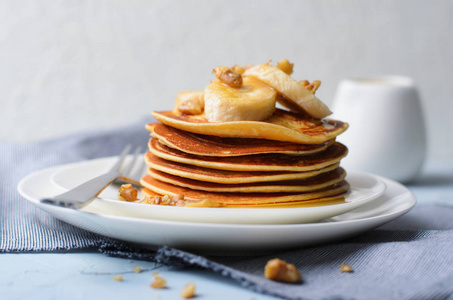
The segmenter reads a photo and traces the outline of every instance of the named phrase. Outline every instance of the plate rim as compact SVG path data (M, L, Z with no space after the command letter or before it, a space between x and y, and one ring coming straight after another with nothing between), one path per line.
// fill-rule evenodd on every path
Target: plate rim
M110 238L121 240L125 242L135 244L141 247L154 249L164 245L188 251L195 251L203 255L264 255L289 249L309 247L323 243L330 243L355 236L385 224L403 215L412 209L416 203L415 195L405 186L389 179L382 178L389 183L390 188L387 192L387 200L383 196L379 198L383 201L398 201L395 205L388 210L373 212L371 207L372 216L350 218L323 222L291 224L222 224L136 218L132 217L102 214L97 214L69 209L40 203L37 194L34 198L24 194L21 184L23 180L18 185L19 192L25 199L54 217L81 229ZM187 230L196 234L189 234L190 242L187 242ZM153 230L156 226L160 229L161 234ZM47 184L54 188L47 177ZM151 229L143 232L143 228ZM117 231L110 229L117 227ZM292 238L287 238L289 233ZM165 235L162 239L161 233ZM30 178L30 175L23 178ZM250 238L255 236L260 238Z
M391 185L395 185L402 189L409 195L407 203L408 207L397 211L387 212L373 216L362 218L337 221L301 223L287 224L245 224L223 223L208 223L172 220L150 219L127 216L122 216L107 214L100 214L82 211L68 210L83 214L95 215L104 218L114 219L116 218L126 220L138 220L141 222L155 222L165 224L173 223L182 225L189 224L193 226L208 227L261 227L295 227L328 226L332 224L354 223L381 218L398 214L403 214L411 210L416 205L417 201L413 192L402 184L393 180L377 175L371 174L386 183L387 181ZM27 175L20 180L17 186L17 189L20 195L28 201L40 208L46 207L59 208L48 204L39 203L39 199L33 198L24 191L24 183L25 183L32 178L47 172L52 172L58 169L65 165L58 165L33 172ZM48 184L52 184L50 181L50 175L48 175ZM390 185L386 184L387 187L386 192ZM384 194L379 197L381 197L386 194L384 190ZM245 211L250 209L241 209Z

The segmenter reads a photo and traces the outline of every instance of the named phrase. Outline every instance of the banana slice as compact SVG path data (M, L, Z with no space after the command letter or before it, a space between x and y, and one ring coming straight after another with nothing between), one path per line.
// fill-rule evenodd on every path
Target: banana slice
M312 117L319 119L326 117L332 113L326 105L311 92L279 68L268 64L261 64L246 70L244 73L245 78L251 77L260 81L273 88L284 97L278 97L277 100L280 104L289 109L298 112L306 113Z
M242 86L238 88L234 88L222 83L220 80L214 80L205 88L204 92L205 112L207 120L211 122L236 121L261 121L271 116L275 110L276 98L277 94L273 89L262 83L252 78L244 78Z
M204 91L184 91L178 93L176 101L174 107L174 111L178 111L185 114L193 115L197 115L202 113L204 109Z

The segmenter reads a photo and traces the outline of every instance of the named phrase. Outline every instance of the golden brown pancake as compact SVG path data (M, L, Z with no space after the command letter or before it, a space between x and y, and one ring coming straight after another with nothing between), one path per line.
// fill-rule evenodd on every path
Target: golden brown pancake
M279 203L296 202L319 199L342 195L348 191L349 185L346 181L342 181L339 183L320 190L302 193L218 193L194 190L187 188L177 186L154 179L149 175L147 175L142 178L141 183L145 188L145 194L147 189L161 195L184 195L184 199L189 200L198 200L209 199L224 205L252 205Z
M324 120L315 119L295 113L279 109L276 109L273 115L265 121L240 121L218 122L208 122L204 115L185 115L170 111L152 113L156 119L169 126L182 130L198 134L211 135L222 137L247 138L265 139L304 144L321 144L333 139L347 129L348 124L340 121L330 120L322 119Z
M223 138L215 136L196 134L181 130L159 123L150 123L145 126L151 132L153 137L157 138L161 143L169 147L191 154L206 156L226 157L259 154L277 153L293 155L304 155L313 154L324 150L334 142L333 139L321 144L298 144L260 139L240 138Z
M226 208L292 208L321 206L334 205L338 204L345 203L345 195L348 193L345 193L338 196L325 197L317 199L311 200L298 201L286 202L270 203L262 204L222 204L221 207ZM154 197L163 196L162 194L159 194L149 189L143 188L142 191L145 195L152 198ZM192 200L186 200L185 203L190 203L195 202Z
M145 156L145 161L147 165L156 170L169 174L181 177L210 182L226 184L236 184L256 182L262 182L279 181L304 179L318 175L335 169L339 166L336 164L330 165L320 169L304 172L278 171L232 171L213 169L189 165L162 159L148 152Z
M280 171L303 172L321 169L333 164L339 163L341 159L347 155L347 148L343 145L337 142L330 146L324 151L316 154L304 156L299 156L279 154L267 154L232 157L207 157L188 154L175 149L170 148L160 143L157 139L154 138L149 141L149 148L151 153L163 159L206 168L235 171Z
M270 182L266 182L239 184L222 184L200 181L176 176L161 172L150 168L148 174L155 179L178 186L198 190L220 193L259 193L294 192L306 192L319 190L338 183L345 179L346 173L343 168L338 168L330 172L324 173L320 175L306 179L300 180Z

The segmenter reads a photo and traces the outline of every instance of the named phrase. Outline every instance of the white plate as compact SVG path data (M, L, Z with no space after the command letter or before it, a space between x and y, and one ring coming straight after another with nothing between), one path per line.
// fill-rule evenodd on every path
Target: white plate
M136 203L131 203L117 200L118 186L108 186L84 211L100 211L107 214L140 218L207 223L256 224L288 224L316 222L349 211L377 198L385 192L385 184L375 176L370 174L354 172L348 172L347 179L351 186L351 192L346 196L345 203L315 207L251 209L235 208L200 208L178 207L158 206ZM117 157L110 157L63 166L51 176L51 182L64 190L72 188L108 170Z
M39 203L39 199L62 192L62 189L55 186L50 182L50 176L62 167L55 167L31 174L24 178L18 185L18 190L22 196L40 208L60 219L83 229L109 237L139 244L146 247L165 245L182 249L200 251L219 255L232 254L255 254L334 241L353 236L381 225L398 217L410 210L416 203L414 195L406 188L400 184L385 178L377 177L388 186L384 194L377 199L343 215L337 216L319 223L299 224L260 225L242 224L214 224L155 220L111 215L105 214L101 211L84 212Z

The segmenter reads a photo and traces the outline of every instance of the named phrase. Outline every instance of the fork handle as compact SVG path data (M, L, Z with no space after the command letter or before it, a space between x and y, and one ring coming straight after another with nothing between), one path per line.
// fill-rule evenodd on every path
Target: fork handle
M109 172L98 176L88 181L83 183L76 187L66 192L51 198L40 199L40 203L51 204L63 207L74 208L78 209L90 203L92 199L96 197L102 190L116 179L122 175L118 172Z

